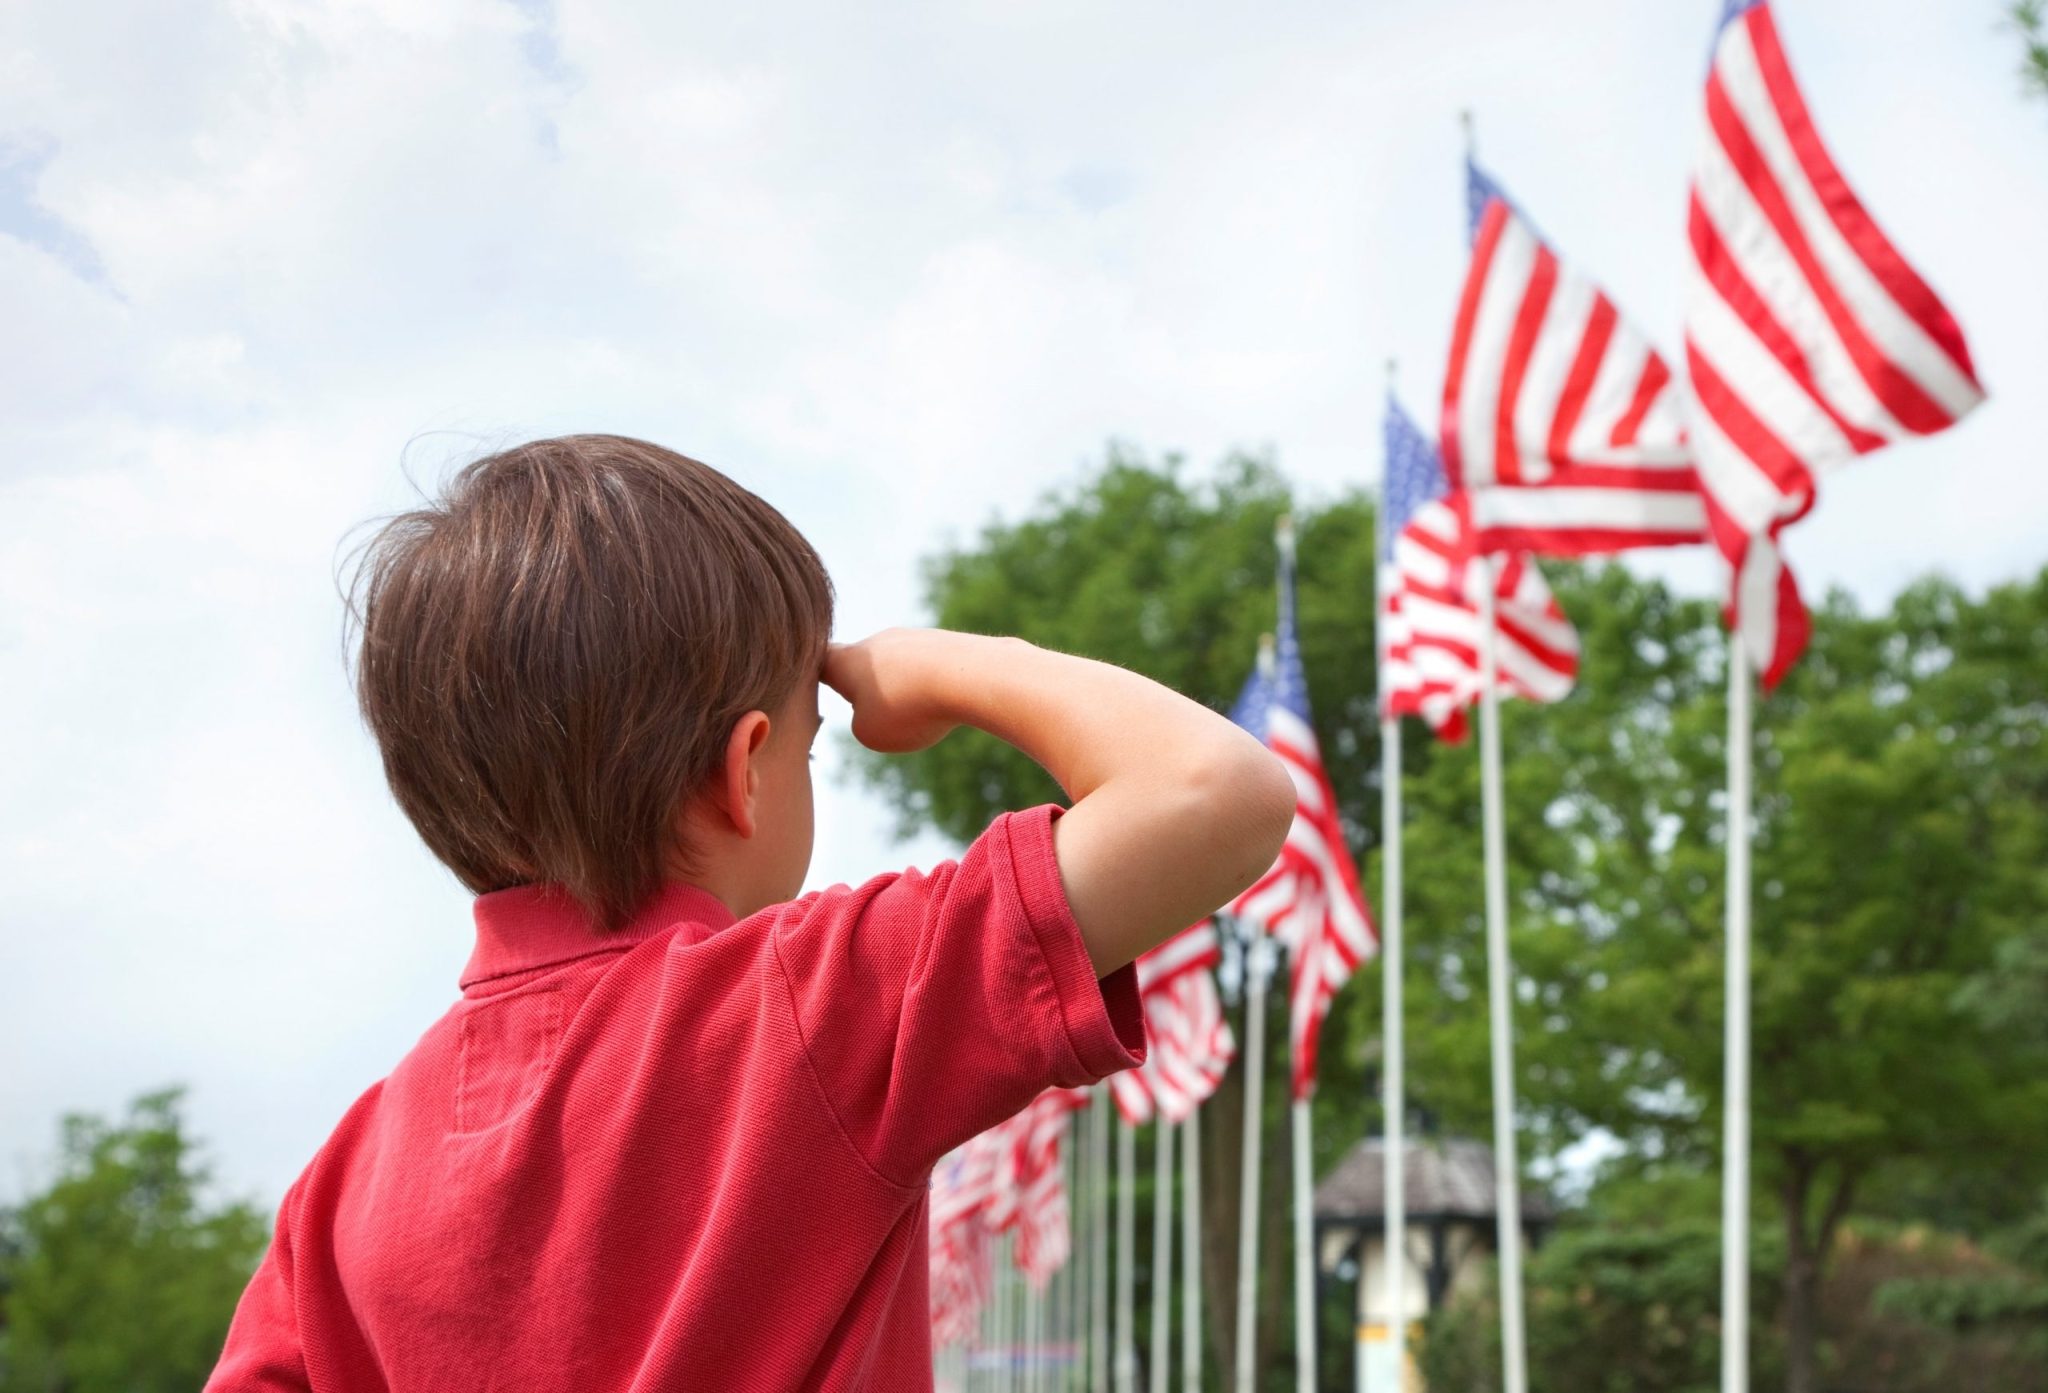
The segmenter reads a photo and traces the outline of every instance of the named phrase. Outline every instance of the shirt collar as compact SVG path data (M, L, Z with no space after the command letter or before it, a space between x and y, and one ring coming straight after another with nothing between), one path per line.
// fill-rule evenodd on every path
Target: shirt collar
M711 893L688 884L666 883L621 928L610 933L598 933L586 911L557 884L530 884L481 895L473 902L477 942L460 981L462 990L494 978L557 965L595 954L620 951L675 928L691 943L706 938L735 922L733 913Z

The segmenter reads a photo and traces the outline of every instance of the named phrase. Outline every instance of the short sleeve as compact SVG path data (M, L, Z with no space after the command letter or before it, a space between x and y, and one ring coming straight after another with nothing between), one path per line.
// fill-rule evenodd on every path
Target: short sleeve
M1082 1087L1143 1062L1145 1041L1134 968L1126 967L1098 981L1065 895L1053 849L1052 828L1060 811L1050 805L999 817L960 859L925 873L909 871L807 897L777 911L775 948L809 1060L844 1132L875 1171L898 1184L921 1185L930 1166L953 1147L1015 1114L1047 1087Z

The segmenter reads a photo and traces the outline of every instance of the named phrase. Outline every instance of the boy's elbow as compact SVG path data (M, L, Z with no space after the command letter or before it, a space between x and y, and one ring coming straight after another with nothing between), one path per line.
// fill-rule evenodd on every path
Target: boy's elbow
M1234 895L1266 871L1278 854L1294 821L1296 806L1295 784L1280 758L1248 736L1223 751L1188 782L1195 795L1188 813L1198 819L1218 866L1241 867L1243 883L1230 891Z
M1278 855L1295 818L1297 802L1294 782L1282 760L1261 746L1248 760L1243 780L1247 840L1262 868Z

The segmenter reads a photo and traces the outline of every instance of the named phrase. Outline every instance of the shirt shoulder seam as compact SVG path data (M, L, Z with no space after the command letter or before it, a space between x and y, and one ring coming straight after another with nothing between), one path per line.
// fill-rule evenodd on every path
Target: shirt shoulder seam
M907 1183L893 1178L880 1169L854 1141L831 1097L817 1068L796 1002L793 987L783 959L777 929L772 926L767 936L776 974L779 979L800 1052L824 1110L847 1148L864 1170L889 1188L913 1196L925 1190L926 1186Z

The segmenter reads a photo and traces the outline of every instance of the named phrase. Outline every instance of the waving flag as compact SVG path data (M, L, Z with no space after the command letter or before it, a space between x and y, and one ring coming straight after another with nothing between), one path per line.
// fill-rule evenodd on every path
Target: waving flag
M1217 1089L1236 1048L1212 974L1220 956L1220 945L1214 924L1206 920L1139 958L1137 968L1142 1008L1145 1015L1148 1051L1144 1066L1112 1075L1108 1081L1121 1116L1134 1126L1151 1119L1155 1112L1170 1122L1182 1122Z
M974 1333L977 1315L991 1294L991 1264L987 1210L993 1196L1001 1138L997 1132L984 1133L948 1155L933 1171L929 1207L929 1296L934 1345L941 1346L962 1341Z
M1471 564L1476 556L1469 495L1452 493L1436 450L1390 394L1385 417L1385 470L1379 591L1382 700L1388 715L1420 715L1444 740L1461 740L1466 728L1466 710L1480 697L1480 569ZM1580 652L1577 634L1557 604L1533 559L1516 551L1495 561L1497 674L1502 692L1545 703L1560 700L1572 690Z
M1275 866L1234 902L1230 910L1278 937L1289 951L1293 1097L1305 1098L1313 1089L1319 1031L1335 992L1348 980L1359 961L1376 951L1376 936L1343 835L1335 798L1313 729L1295 622L1294 559L1290 534L1283 532L1279 576L1280 612L1274 648L1263 652L1232 713L1232 719L1264 742L1285 764L1296 787L1296 815Z
M1815 503L1815 472L1905 437L1942 431L1983 399L1962 333L1948 310L1874 224L1823 145L1790 70L1768 4L1750 0L1728 6L1706 86L1707 136L1699 153L1689 210L1690 271L1685 348L1698 410L1692 428L1714 541L1732 567L1730 616L1767 686L1774 685L1804 648L1810 625L1795 583L1779 556L1776 536Z
M991 1205L991 1226L997 1231L1016 1231L1015 1264L1033 1286L1042 1291L1056 1270L1067 1261L1071 1250L1069 1214L1061 1149L1075 1105L1071 1091L1057 1088L1043 1094L1002 1128L1005 1135L999 1158L996 1201Z
M1474 249L1458 309L1444 391L1441 442L1450 484L1470 495L1471 526L1482 550L1578 555L1705 540L1707 525L1693 462L1684 437L1681 396L1665 363L1600 290L1566 266L1488 176L1468 161L1468 195Z
M992 1237L1003 1232L1015 1233L1014 1262L1030 1283L1041 1291L1071 1254L1071 1235L1062 1151L1072 1112L1089 1104L1085 1090L1050 1089L1009 1120L977 1136L944 1158L931 1174L929 1210L929 1294L934 1346L957 1342L973 1333L977 1315L990 1296Z

